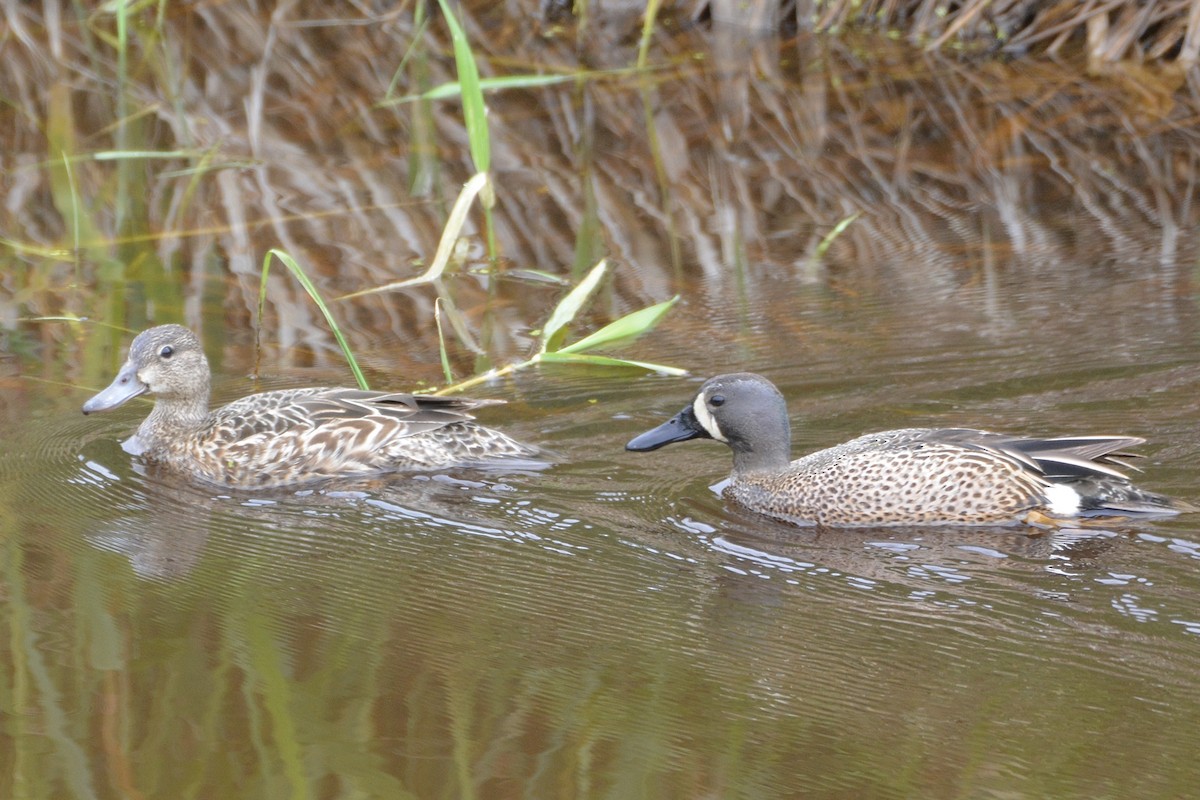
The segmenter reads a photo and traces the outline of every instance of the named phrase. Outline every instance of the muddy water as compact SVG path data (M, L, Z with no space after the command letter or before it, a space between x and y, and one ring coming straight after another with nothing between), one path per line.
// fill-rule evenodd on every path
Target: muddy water
M85 308L102 324L184 321L203 332L222 401L262 388L349 382L317 315L291 282L273 277L257 381L251 322L262 252L286 238L332 295L416 273L408 258L428 256L444 206L411 200L415 166L368 124L391 76L331 69L349 32L282 25L266 96L311 70L347 85L303 99L317 107L335 97L360 116L313 116L314 139L293 150L278 131L245 132L242 106L220 109L229 153L258 136L259 166L231 165L195 190L219 223L200 235L158 238L68 265L14 250L2 302L13 329L0 341L0 651L0 797L69 797L1181 797L1195 787L1200 654L1200 517L1088 530L963 529L809 530L777 525L725 505L710 489L730 466L720 444L694 441L649 454L624 453L623 442L681 408L706 374L743 368L768 374L789 397L797 454L870 430L909 425L973 425L1027 434L1124 433L1145 437L1142 485L1199 503L1200 423L1194 142L1170 120L1188 109L1186 87L1164 87L1158 105L1122 90L1120 76L1086 81L1060 68L911 60L879 43L877 61L848 46L732 42L702 30L660 42L674 67L651 86L631 80L495 98L499 242L511 265L571 276L571 264L610 254L620 266L585 327L678 292L683 298L660 328L619 353L688 368L691 378L547 367L475 391L510 401L482 418L548 450L546 470L458 471L263 496L226 493L156 475L118 448L148 405L83 419L78 405L111 377L130 334L99 325L15 319ZM440 381L430 287L335 305L377 388ZM496 361L517 358L563 287L465 270L443 287ZM404 50L378 28L357 35L390 70ZM449 172L462 166L450 113L434 114ZM565 59L573 49L552 38L526 43L533 59ZM819 260L814 243L842 217L863 213ZM5 236L31 240L56 234L11 216ZM52 201L34 193L25 219L54 220ZM454 368L469 372L475 357L452 341ZM411 107L386 118L416 129L423 118ZM11 146L36 161L45 147L18 137ZM206 24L253 28L254 20L212 18ZM363 204L330 223L317 212ZM232 68L209 79L253 80Z

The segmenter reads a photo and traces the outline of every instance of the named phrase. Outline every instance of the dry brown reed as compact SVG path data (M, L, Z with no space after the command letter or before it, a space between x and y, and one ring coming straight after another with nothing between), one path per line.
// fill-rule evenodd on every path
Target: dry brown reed
M1009 265L1048 280L1064 258L1118 264L1150 250L1171 275L1194 254L1198 214L1194 203L1200 83L1192 73L1122 69L1091 79L1073 66L1034 60L1010 64L922 54L886 38L799 37L782 42L718 24L658 32L651 55L659 68L634 79L595 81L489 95L500 265L576 276L604 255L617 266L597 322L684 291L699 302L729 291L770 292L772 272L801 270L815 281L862 280L925 292L975 274L982 240ZM279 246L304 264L325 296L337 296L417 275L435 250L451 202L472 172L461 113L454 102L423 101L380 106L389 93L411 95L455 78L446 35L436 20L426 26L405 7L376 15L355 6L334 18L324 3L298 2L267 9L244 4L170 5L162 20L145 10L133 23L126 119L116 117L116 72L106 49L113 21L103 15L50 18L39 5L15 4L0 77L8 118L0 150L4 276L0 323L32 315L83 314L133 328L173 307L196 320L218 298L227 330L252 331L262 254ZM467 4L462 18L484 76L626 67L637 57L629 19L591 17L585 31L514 24L538 14L533 1ZM439 373L433 292L417 289L344 301L336 310L364 361L436 380ZM561 286L485 276L482 247L474 238L449 289L484 347L501 358L526 357L537 343L529 329L561 296ZM293 359L341 364L337 347L303 290L286 276L271 274L264 324ZM115 129L137 123L131 146L159 156L121 162L136 172L137 208L115 207L115 162L96 157L116 146ZM863 212L819 263L809 258L826 231L854 212ZM404 342L379 354L380 340Z
M685 13L695 20L708 15L762 28L780 28L816 32L842 31L851 28L867 28L897 33L911 42L936 50L953 44L980 46L990 50L1018 54L1033 52L1055 56L1070 48L1084 52L1092 66L1122 61L1172 62L1188 68L1200 58L1200 0L963 0L949 3L944 0L785 0L779 3L752 4L758 11L747 15L740 0L699 0L686 5Z

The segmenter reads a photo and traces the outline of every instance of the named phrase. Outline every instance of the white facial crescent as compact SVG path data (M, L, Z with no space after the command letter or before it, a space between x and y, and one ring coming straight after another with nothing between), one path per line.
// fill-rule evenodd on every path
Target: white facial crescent
M698 394L693 403L693 411L697 420L704 429L713 438L719 441L728 443L728 440L721 430L719 425L711 413L707 408L703 394Z

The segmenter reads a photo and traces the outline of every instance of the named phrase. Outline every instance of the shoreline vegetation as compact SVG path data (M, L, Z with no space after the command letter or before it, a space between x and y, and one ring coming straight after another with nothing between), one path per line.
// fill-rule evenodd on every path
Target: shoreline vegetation
M682 290L755 292L754 270L794 269L815 285L851 275L917 292L988 264L964 254L982 238L1036 275L1090 247L1099 263L1121 262L1125 253L1156 249L1168 277L1194 258L1197 210L1191 201L1200 79L1190 65L1200 44L1200 2L1033 3L1010 0L844 0L750 4L764 13L727 21L736 3L513 0L502 4L417 1L370 13L299 1L270 11L233 4L111 3L50 16L41 5L18 4L6 21L0 90L9 120L0 155L0 264L10 288L0 296L0 330L37 320L36 332L12 333L85 350L75 382L100 382L103 356L152 322L183 321L217 344L263 328L295 364L333 363L386 337L407 345L361 359L363 370L403 371L428 386L511 372L513 365L560 360L615 366L608 353L581 353L579 342L608 347L654 325ZM548 343L539 324L600 264L608 265L575 309L573 352ZM1080 216L1071 231L1046 226L1038 207L1066 203ZM482 174L479 197L447 236L459 191ZM625 362L659 361L655 345L642 342ZM286 254L298 269L265 270L270 253ZM78 336L85 318L105 335Z
M924 49L967 48L1013 56L1060 56L1072 51L1082 53L1090 67L1124 61L1171 64L1190 68L1200 57L1200 0L917 0L781 0L777 2L747 3L742 0L694 0L664 6L676 6L688 21L718 20L782 34L810 33L837 34L850 31L869 31L904 40ZM567 2L548 0L542 4L558 19L568 16ZM588 0L576 0L576 10L589 5Z

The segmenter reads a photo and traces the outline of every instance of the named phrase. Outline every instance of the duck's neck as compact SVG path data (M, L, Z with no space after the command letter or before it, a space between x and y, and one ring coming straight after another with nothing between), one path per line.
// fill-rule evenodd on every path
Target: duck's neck
M749 441L731 442L734 455L733 475L745 475L764 472L780 472L790 464L791 458L790 430L785 429L772 436L758 436L753 443Z
M139 427L137 436L148 447L153 447L169 441L177 441L184 437L197 431L205 425L208 419L208 392L206 387L205 391L193 397L171 396L159 396L152 411Z

